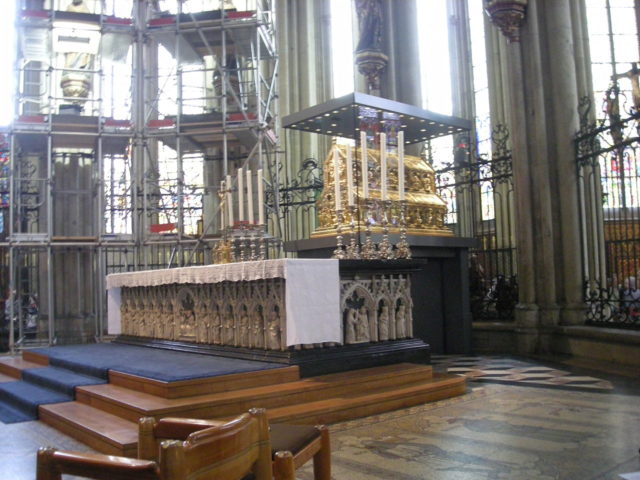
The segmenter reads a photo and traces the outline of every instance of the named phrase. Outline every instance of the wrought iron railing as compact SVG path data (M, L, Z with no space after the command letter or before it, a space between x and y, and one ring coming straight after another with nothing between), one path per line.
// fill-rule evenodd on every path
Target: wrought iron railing
M291 181L275 190L271 189L267 190L267 205L270 210L277 211L277 217L281 223L282 233L281 237L283 241L287 241L308 238L315 229L316 225L316 201L323 188L322 169L317 160L312 158L306 158L300 168Z
M477 238L478 244L470 253L470 293L472 316L475 321L489 320L511 321L518 298L518 289L512 208L513 202L513 180L511 151L508 147L509 133L505 125L497 125L493 130L491 139L493 146L491 156L473 154L474 148L470 148L468 137L457 138L453 161L436 169L436 182L439 194L448 202L448 224L457 235Z
M602 118L593 122L592 101L586 96L579 105L581 128L576 137L576 160L579 182L585 291L586 311L586 323L597 326L640 329L640 289L638 284L640 273L640 99L636 93L628 96L620 90L616 81L607 91L602 106Z

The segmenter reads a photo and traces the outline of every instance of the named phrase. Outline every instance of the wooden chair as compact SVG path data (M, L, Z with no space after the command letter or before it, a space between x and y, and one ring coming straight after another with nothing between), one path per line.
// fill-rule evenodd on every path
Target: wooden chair
M160 480L161 478L158 465L153 461L142 460L96 454L61 451L51 447L43 447L38 450L37 461L36 480L62 480L62 474L66 474L99 480Z
M255 409L228 422L195 431L188 435L184 441L173 440L163 441L159 448L158 461L132 459L112 456L58 451L51 448L41 449L38 453L37 480L61 480L61 474L69 474L102 480L212 480L216 479L239 480L250 474L257 480L272 480L273 476L271 450L267 418L264 410ZM278 452L276 465L279 477L285 480L295 480L293 456L288 452Z
M272 424L270 428L271 450L275 480L284 479L290 468L289 462L293 462L293 468L298 469L313 457L314 469L314 479L319 480L331 480L331 462L329 430L324 426L304 426L284 424ZM157 460L159 455L159 445L165 440L183 440L194 432L222 424L221 421L180 418L165 418L158 420L150 417L146 417L139 420L138 459ZM291 452L291 459L287 453Z

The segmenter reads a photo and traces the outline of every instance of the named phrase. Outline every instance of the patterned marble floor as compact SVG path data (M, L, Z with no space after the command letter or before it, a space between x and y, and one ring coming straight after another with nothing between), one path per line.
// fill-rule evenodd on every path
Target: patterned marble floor
M565 370L502 356L441 356L433 355L432 360L435 369L466 376L470 380L475 381L537 386L556 387L579 390L609 391L613 390L613 385L609 381L589 375L577 375Z
M600 480L617 479L621 473L640 471L640 389L633 389L631 394L619 392L617 387L607 395L595 390L571 391L555 387L533 388L511 384L485 383L481 385L470 383L469 392L464 396L331 426L333 478L346 480L385 479L413 480L424 479L452 480L501 479L533 480L562 479ZM0 425L0 479L26 480L35 478L35 452L40 445L52 445L65 449L88 451L87 447L38 422ZM311 467L307 466L298 472L298 479L309 480L313 478Z

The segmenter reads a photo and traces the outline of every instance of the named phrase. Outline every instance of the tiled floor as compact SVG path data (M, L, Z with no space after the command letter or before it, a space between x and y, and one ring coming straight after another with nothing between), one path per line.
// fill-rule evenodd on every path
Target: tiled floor
M579 390L612 391L613 387L612 383L604 379L588 375L575 374L567 370L502 356L439 356L433 355L432 360L435 369L451 373L462 374L470 380L475 381L538 386L557 387Z
M620 388L613 382L612 389L568 389L552 385L531 388L531 384L469 382L469 393L457 398L339 424L332 426L332 465L335 479L355 480L366 479L395 479L406 480L423 479L462 480L491 479L543 480L550 479L616 479L620 473L640 471L640 388ZM89 450L84 446L38 422L0 425L0 479L35 479L35 452L40 445L52 445L66 449ZM313 478L310 466L298 472L298 479L309 480ZM590 376L599 381L597 374L581 375L575 376Z

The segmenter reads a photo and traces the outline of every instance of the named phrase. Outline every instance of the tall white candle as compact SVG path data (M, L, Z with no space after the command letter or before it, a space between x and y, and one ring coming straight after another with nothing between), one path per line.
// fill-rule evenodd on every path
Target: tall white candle
M341 210L342 208L340 194L340 186L339 163L338 149L334 145L333 156L334 178L334 186L335 206L335 210Z
M232 188L231 176L227 175L226 179L227 195L227 210L229 222L229 225L232 229L234 225L234 214L233 209L232 192Z
M239 168L237 172L238 198L238 219L240 222L244 221L244 188L243 169Z
M360 131L361 147L361 166L362 188L362 195L363 199L367 199L369 197L368 184L368 164L367 141L367 136L365 131Z
M386 143L386 133L380 133L380 162L381 176L380 180L381 184L381 200L383 201L387 200L387 166Z
M259 218L258 223L261 225L265 225L264 208L264 195L263 174L263 170L258 168L257 173L258 199L258 216Z
M247 169L246 173L247 195L248 215L247 219L251 225L255 222L254 215L254 201L253 197L252 176L252 170Z
M404 158L404 131L399 131L398 134L398 193L400 202L405 200L405 181Z
M349 207L354 206L354 194L353 175L353 171L352 152L351 145L347 145L346 158L346 171L347 183L348 203Z
M220 230L224 230L225 226L225 206L224 197L222 196L226 189L224 181L220 181L220 202L219 208L220 212Z

